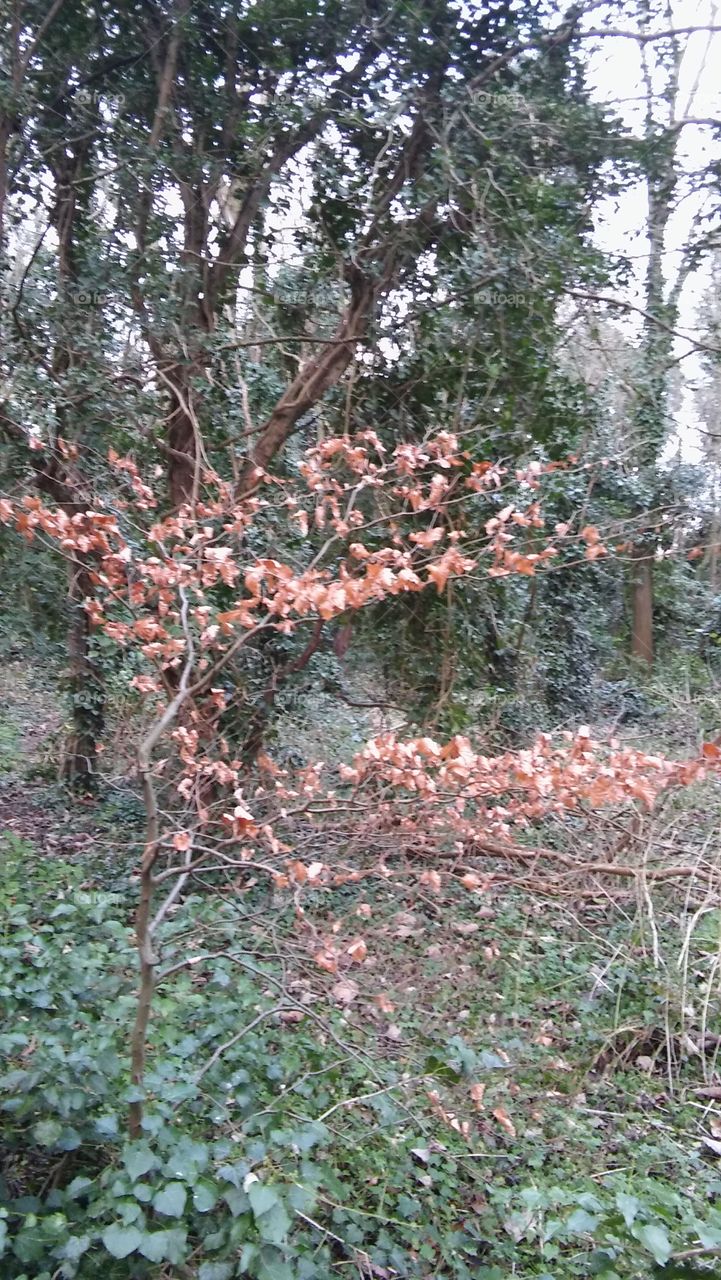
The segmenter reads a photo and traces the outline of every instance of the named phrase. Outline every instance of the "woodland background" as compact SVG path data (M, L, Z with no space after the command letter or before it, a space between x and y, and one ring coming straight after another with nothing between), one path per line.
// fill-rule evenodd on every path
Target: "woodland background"
M0 1268L9 1280L85 1277L310 1280L329 1278L721 1275L719 1012L719 681L721 677L720 138L707 87L721 29L715 13L652 1L596 5L305 0L133 2L4 0L0 60L0 791L3 801ZM644 226L630 241L620 221L631 196ZM636 69L633 84L613 84L619 46Z

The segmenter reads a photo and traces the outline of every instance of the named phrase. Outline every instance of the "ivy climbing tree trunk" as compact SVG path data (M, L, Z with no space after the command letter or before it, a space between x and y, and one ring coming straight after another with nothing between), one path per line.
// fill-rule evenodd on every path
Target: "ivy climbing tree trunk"
M89 565L80 557L75 557L68 565L68 602L70 614L68 628L68 692L71 709L71 729L65 744L62 773L63 779L77 791L93 790L97 777L98 744L104 728L104 691L102 679L92 656L91 625L84 601L93 597L94 589Z
M64 311L57 328L52 365L54 389L53 477L60 487L62 504L71 518L87 510L83 481L76 462L88 428L92 427L91 401L82 394L83 378L96 361L96 350L85 334L94 325L93 308L83 304L82 274L93 266L88 241L90 209L94 189L92 144L98 124L97 109L82 124L72 116L71 104L66 99L63 142L58 146L57 133L59 110L52 113L47 124L47 143L55 186L53 222L58 237L57 287ZM62 778L80 793L93 790L97 779L98 742L104 725L104 693L101 675L91 653L91 623L84 603L95 598L95 588L90 561L78 553L70 563L68 590L68 690L71 728L64 746Z
M652 665L654 657L653 583L654 571L653 549L648 548L656 526L655 509L662 505L658 465L668 436L669 375L674 363L674 337L678 322L681 293L690 272L698 260L698 250L689 245L671 282L666 281L668 227L676 206L679 181L678 143L686 119L679 110L683 47L677 35L669 35L654 52L645 38L655 17L672 29L671 10L665 0L646 6L642 23L640 49L645 92L646 114L641 150L641 164L648 205L646 228L648 255L645 284L644 314L636 395L634 463L651 496L645 507L637 510L636 534L632 540L632 565L629 583L631 607L631 647L633 655Z

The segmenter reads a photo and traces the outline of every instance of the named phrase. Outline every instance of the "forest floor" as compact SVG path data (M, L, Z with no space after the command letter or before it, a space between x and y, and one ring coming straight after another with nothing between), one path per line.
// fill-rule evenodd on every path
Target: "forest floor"
M532 891L485 860L486 888L471 894L450 879L435 893L402 876L307 893L302 928L292 904L257 887L224 899L200 891L185 900L168 921L149 1055L148 1134L172 1156L173 1180L193 1191L194 1210L170 1206L164 1266L112 1275L224 1277L234 1220L250 1173L272 1184L285 1234L258 1226L258 1257L270 1276L495 1280L518 1277L721 1275L721 1099L719 999L721 896L710 880L656 888L643 879L619 884L592 877ZM31 668L8 664L0 681L0 777L5 1033L0 1040L10 1071L0 1082L4 1138L3 1197L37 1207L13 1244L27 1277L40 1276L61 1247L36 1224L49 1186L48 1211L72 1221L73 1188L80 1180L103 1235L87 1235L85 1276L100 1272L121 1201L125 1234L135 1230L146 1183L131 1176L123 1133L129 1091L125 1063L135 987L132 869L139 817L132 793L113 790L87 806L71 801L55 781L53 765L62 718L57 699ZM667 859L718 858L718 792L696 792L674 802L642 829L647 851L656 841ZM360 934L367 954L359 964L348 951L338 973L326 973L314 959L326 939L351 943ZM588 857L605 835L585 833ZM103 1167L118 1171L112 1195Z

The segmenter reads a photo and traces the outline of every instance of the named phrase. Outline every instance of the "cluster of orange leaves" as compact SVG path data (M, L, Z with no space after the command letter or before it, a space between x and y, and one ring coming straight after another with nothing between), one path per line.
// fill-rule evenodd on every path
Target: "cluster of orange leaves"
M461 845L481 834L507 837L512 826L526 825L552 815L587 807L593 809L619 806L636 801L651 809L662 790L702 779L708 769L717 767L721 752L715 744L706 743L699 757L678 762L621 745L615 740L605 743L593 739L588 728L582 727L574 733L566 732L557 740L541 732L531 747L493 757L476 752L468 738L458 735L443 745L428 737L401 740L392 731L368 742L350 765L339 768L343 781L357 789L372 786L381 798L374 809L379 822L387 821L390 809L396 814L396 830L456 833ZM398 799L403 793L413 800L405 816L398 813Z
M232 485L211 472L203 475L203 495L197 502L145 526L144 516L159 506L151 485L141 477L137 463L110 450L109 463L121 489L108 501L78 512L45 504L38 496L26 495L19 502L0 498L0 522L11 524L30 542L38 533L55 543L66 556L84 558L94 591L85 603L92 622L121 646L135 646L156 669L135 679L136 690L148 694L159 692L162 669L181 664L188 638L181 630L180 590L191 596L190 621L203 654L198 670L207 670L215 652L227 647L237 629L251 631L267 625L288 634L305 619L329 620L385 598L434 586L440 594L450 579L483 568L488 575L531 574L558 553L553 545L513 547L518 531L540 535L544 525L538 501L507 504L485 522L486 541L472 556L463 550L465 531L457 526L458 502L464 489L492 494L514 478L500 465L474 461L452 432L441 432L422 445L398 444L389 455L375 432L365 431L353 437L332 438L308 451L300 469L307 491L259 472L265 491L236 501ZM309 524L332 533L333 567L293 565L271 557L248 557L246 536L263 512L282 510L306 532ZM533 463L514 474L523 494L538 489L542 475L562 465ZM220 583L238 595L232 608L214 609L207 595ZM580 533L595 556L600 545L586 528ZM372 547L358 536L364 529L374 537Z
M91 622L121 646L133 649L148 665L130 681L137 692L166 707L175 686L166 676L193 656L192 680L206 676L202 708L192 703L167 738L178 802L190 816L166 843L179 854L191 849L190 829L211 828L218 839L235 842L241 858L252 859L260 850L282 859L294 846L289 803L309 821L365 831L370 841L387 833L441 847L461 847L481 831L505 837L514 825L527 824L555 812L640 801L650 806L664 787L694 780L715 758L680 763L593 741L585 729L557 744L543 734L529 749L488 758L459 736L442 745L425 736L404 741L389 733L370 741L350 765L334 772L320 763L290 775L262 756L250 796L247 774L222 737L202 730L225 707L225 690L211 677L230 649L264 628L290 633L308 620L331 620L388 597L433 587L441 593L450 579L481 569L487 576L531 575L559 553L547 538L538 493L544 475L568 464L530 464L511 475L500 464L474 461L450 431L421 444L401 443L389 452L374 431L324 441L307 452L299 470L305 487L264 475L252 495L238 501L229 482L205 472L199 501L158 520L156 495L133 460L110 452L109 463L120 492L81 512L47 505L37 496L0 500L0 522L13 525L28 541L41 534L72 559L82 557L93 592L85 602ZM296 564L248 553L248 535L258 522L281 513L302 536L311 526L326 533L331 568L300 555ZM484 523L485 539L468 555L466 530L458 526L462 497L470 492L474 504L486 493L492 512ZM326 875L322 865L296 861L275 875L278 887L296 887ZM599 532L589 525L574 535L570 525L555 526L556 539L579 539L589 561L606 553ZM516 484L518 499L499 508L499 489ZM217 605L218 586L235 596L230 608ZM351 819L348 796L366 798ZM207 795L224 798L211 808Z

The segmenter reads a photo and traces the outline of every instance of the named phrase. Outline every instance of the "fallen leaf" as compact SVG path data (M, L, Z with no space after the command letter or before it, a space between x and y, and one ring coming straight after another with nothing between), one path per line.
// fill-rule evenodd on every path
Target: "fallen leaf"
M367 946L365 942L362 938L355 938L347 948L347 953L350 957L353 963L362 963L367 956Z
M334 985L331 991L333 998L338 1002L345 1005L349 1004L358 997L359 991L358 984L351 979L342 979Z
M486 1086L485 1082L478 1082L470 1086L470 1096L477 1110L481 1111L484 1110L483 1100Z
M463 936L469 936L479 931L480 925L473 922L454 922L452 925L453 930L457 933Z
M434 870L423 871L420 877L420 883L428 887L434 892L440 892L442 885L442 880L440 874Z
M373 1001L380 1011L384 1013L390 1013L394 1012L395 1008L394 1004L386 993L379 993L373 997Z
M415 914L408 912L399 912L395 918L395 936L402 938L406 938L412 935L416 931L417 919Z
M516 1138L516 1129L506 1111L503 1107L498 1107L493 1110L492 1115L506 1132L512 1137Z
M318 967L330 973L336 973L338 968L337 961L337 955L332 949L327 947L321 949L314 957L314 961Z

